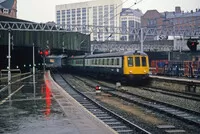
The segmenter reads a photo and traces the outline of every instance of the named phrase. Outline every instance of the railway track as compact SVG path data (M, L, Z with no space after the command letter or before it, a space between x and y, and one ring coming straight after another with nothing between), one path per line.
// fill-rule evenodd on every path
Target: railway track
M184 108L178 106L163 102L148 98L129 92L125 91L127 92L116 90L116 89L95 81L91 80L93 84L87 82L77 77L76 78L84 82L89 86L94 88L97 84L100 85L101 86L103 91L117 97L122 99L128 102L136 104L143 107L153 109L153 110L158 112L163 113L172 117L174 117L189 124L194 125L199 127L200 125L200 113L195 111L194 111ZM97 83L95 84L93 83Z
M129 121L106 108L101 105L88 97L88 96L81 92L71 85L69 83L62 75L58 74L53 74L54 80L74 98L87 109L98 118L115 130L117 132L121 134L128 133L137 133L150 134L150 132ZM67 87L66 85L67 82Z
M141 87L142 90L145 90L153 92L161 93L167 95L178 97L192 100L196 101L200 101L200 94L193 93L189 92L172 91L170 90L162 89L151 87Z
M107 93L109 93L120 98L129 102L130 102L141 105L145 107L147 107L157 111L159 111L166 114L177 118L181 120L186 122L187 123L191 123L189 124L200 126L200 113L183 108L177 106L162 102L153 100L154 99L145 98L141 96L130 93L126 93L119 91L107 91Z

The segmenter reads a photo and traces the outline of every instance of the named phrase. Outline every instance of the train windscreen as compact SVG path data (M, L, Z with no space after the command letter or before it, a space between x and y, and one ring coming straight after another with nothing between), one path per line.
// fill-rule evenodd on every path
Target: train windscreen
M133 65L133 57L128 57L128 67L132 67Z
M142 66L147 66L146 57L142 57Z
M135 57L135 66L138 66L136 67L140 66L140 57Z

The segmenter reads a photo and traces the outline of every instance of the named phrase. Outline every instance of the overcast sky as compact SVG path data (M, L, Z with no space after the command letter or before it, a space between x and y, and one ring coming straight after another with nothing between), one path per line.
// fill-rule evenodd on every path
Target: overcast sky
M28 20L36 22L42 22L55 21L55 6L61 4L66 4L71 3L89 1L87 0L18 0L17 7L18 12L17 13L17 17L20 19ZM167 11L174 11L175 7L176 6L180 6L183 11L189 11L194 10L194 12L196 8L200 8L200 1L198 0L142 0L141 2L131 8L139 8L144 13L148 10L156 9L160 12ZM139 0L129 0L125 3L124 3L123 7L129 7L135 3L133 2L141 1ZM125 1L127 0L122 0Z

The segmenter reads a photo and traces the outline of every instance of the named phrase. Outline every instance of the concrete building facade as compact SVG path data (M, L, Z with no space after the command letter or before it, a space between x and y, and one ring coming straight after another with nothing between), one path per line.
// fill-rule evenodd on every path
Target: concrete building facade
M102 41L107 40L119 40L120 36L121 35L108 33L108 31L107 27L119 27L120 23L120 13L122 9L121 0L94 0L96 1L92 1L77 3L58 5L56 7L56 23L61 25L66 28L67 28L68 31L76 31L88 34L90 34L92 40ZM103 26L100 28L95 28L95 26ZM91 29L87 26L93 26L93 29Z
M126 8L123 8L121 13L120 14L120 22L121 26L120 27L122 28L122 32L120 40L125 41L134 41L136 40L136 36L133 31L135 29L139 29L141 26L141 16L143 15L141 11L142 10L137 9L133 10L135 9ZM128 29L128 33L127 35L127 31Z

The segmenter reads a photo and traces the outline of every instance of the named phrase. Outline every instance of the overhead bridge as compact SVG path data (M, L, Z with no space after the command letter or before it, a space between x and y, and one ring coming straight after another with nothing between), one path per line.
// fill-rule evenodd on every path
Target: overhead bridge
M78 32L71 32L67 31L64 29L51 23L37 23L18 19L6 17L7 16L0 16L0 51L1 55L0 60L0 69L4 69L7 68L7 60L6 58L8 54L9 34L9 32L11 36L10 40L11 46L11 59L12 63L11 64L11 68L16 68L17 65L20 68L26 66L32 66L32 56L33 44L35 48L36 64L37 65L39 64L37 63L42 63L41 57L38 53L39 50L43 49L47 49L47 48L51 50L51 53L59 54L63 53L69 55L84 54L90 52L90 35L83 34Z

